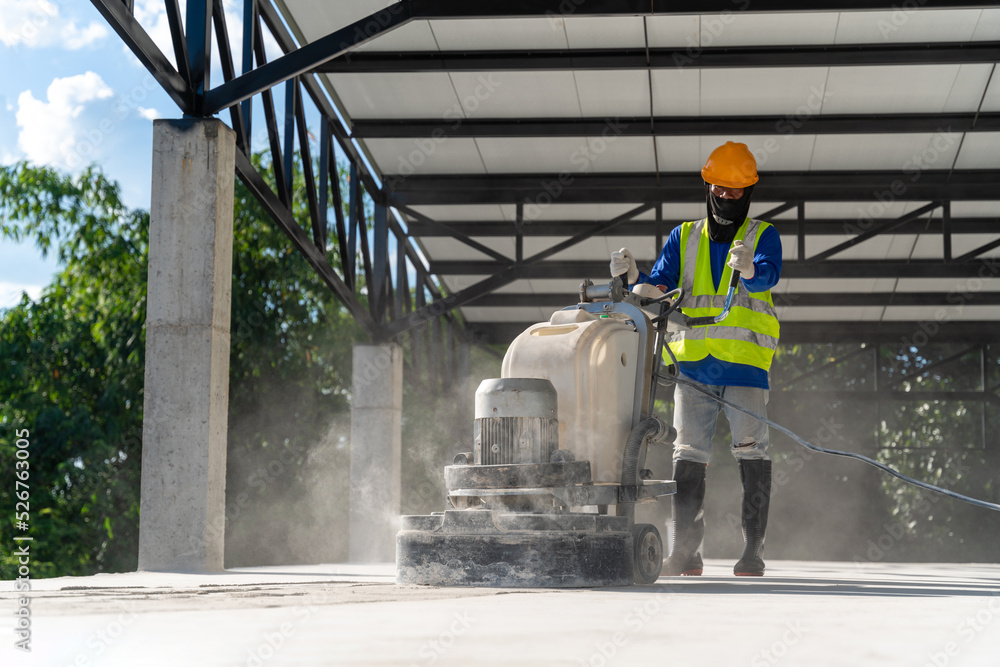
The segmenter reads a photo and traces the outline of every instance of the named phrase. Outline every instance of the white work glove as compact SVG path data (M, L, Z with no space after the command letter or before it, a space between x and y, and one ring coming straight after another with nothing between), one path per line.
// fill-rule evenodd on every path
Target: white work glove
M746 280L752 280L755 274L755 269L753 261L754 257L754 252L753 248L743 245L742 241L736 240L730 249L730 254L727 265L733 269L740 272L742 278Z
M634 284L638 278L639 272L633 257L629 250L623 248L618 251L612 252L610 264L610 271L612 278L627 273L627 280L628 284Z

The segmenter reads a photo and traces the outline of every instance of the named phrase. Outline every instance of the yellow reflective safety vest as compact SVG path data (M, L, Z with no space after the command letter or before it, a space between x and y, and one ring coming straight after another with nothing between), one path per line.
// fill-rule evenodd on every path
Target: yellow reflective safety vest
M735 294L728 317L721 323L675 333L669 345L678 362L697 362L709 356L723 361L749 365L768 371L779 340L779 326L770 291L750 293L741 279ZM725 265L717 289L713 283L707 219L683 223L680 238L680 275L685 294L681 307L684 313L691 317L715 316L722 312L732 273L731 267ZM748 218L734 238L755 249L762 233L771 225L766 222ZM666 363L671 363L669 357L664 353Z

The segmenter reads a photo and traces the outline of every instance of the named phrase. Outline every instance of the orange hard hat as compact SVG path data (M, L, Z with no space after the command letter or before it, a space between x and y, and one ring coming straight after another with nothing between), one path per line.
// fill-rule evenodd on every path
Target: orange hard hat
M746 145L742 143L727 141L724 145L717 147L710 155L701 172L703 178L707 183L731 188L744 188L755 184L758 180L757 166L753 155Z

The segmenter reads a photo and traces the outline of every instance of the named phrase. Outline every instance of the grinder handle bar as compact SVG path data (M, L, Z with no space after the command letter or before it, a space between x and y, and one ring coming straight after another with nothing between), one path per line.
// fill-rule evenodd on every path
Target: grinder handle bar
M728 317L734 295L738 287L740 276L740 271L733 269L726 298L722 312L715 316L710 316L694 318L688 318L686 325L690 327L705 326L719 323Z

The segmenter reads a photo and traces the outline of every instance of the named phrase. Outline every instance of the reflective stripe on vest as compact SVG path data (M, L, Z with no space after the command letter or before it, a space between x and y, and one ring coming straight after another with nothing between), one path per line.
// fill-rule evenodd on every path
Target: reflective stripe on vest
M779 339L779 327L770 291L749 293L741 280L734 296L729 316L721 323L674 334L669 345L678 361L698 361L709 356L728 362L747 364L768 371ZM724 267L718 287L713 284L707 222L703 220L684 223L681 233L681 283L686 294L681 309L690 317L714 316L722 311L732 271L728 264ZM741 240L755 249L761 235L770 223L748 218L734 240Z

